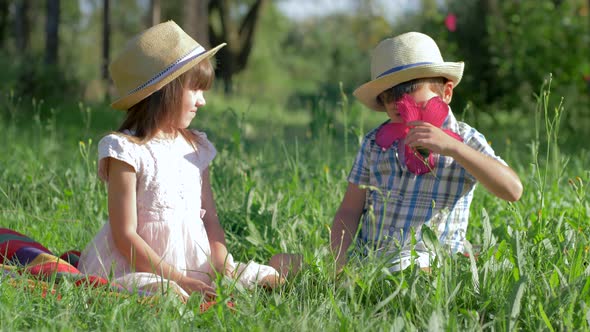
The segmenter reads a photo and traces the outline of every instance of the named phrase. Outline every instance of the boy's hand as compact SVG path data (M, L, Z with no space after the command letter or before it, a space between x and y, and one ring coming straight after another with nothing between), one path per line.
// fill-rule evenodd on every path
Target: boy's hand
M445 132L429 123L421 121L414 121L407 124L411 128L405 139L405 143L414 148L425 148L433 152L441 155L450 156L455 151L458 144L462 144L461 142L445 133Z
M428 123L417 121L407 123L411 128L406 138L406 143L412 147L423 147L439 154L452 157L457 162L489 191L493 194L502 199L513 202L518 200L522 196L523 187L518 176L511 168L488 156L453 138L440 129Z

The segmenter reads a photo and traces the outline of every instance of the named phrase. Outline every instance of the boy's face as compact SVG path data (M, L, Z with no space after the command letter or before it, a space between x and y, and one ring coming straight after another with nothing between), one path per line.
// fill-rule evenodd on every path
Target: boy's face
M415 100L417 104L423 107L431 98L439 96L438 94L434 92L431 88L430 83L425 83L420 85L417 89L409 94ZM398 110L397 109L395 100L392 98L381 98L382 101L388 115L393 123L399 123L403 122ZM444 87L443 94L444 95L440 96L445 103L450 103L452 95L453 82L447 82Z

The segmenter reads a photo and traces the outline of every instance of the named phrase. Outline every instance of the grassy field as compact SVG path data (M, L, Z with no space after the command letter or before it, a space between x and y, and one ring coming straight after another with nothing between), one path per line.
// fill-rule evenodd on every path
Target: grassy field
M7 278L0 278L0 329L5 330L239 330L258 331L329 330L590 330L590 277L588 228L590 213L588 198L590 152L562 145L559 130L563 109L545 89L536 104L509 113L499 111L491 117L471 110L456 116L476 122L496 150L520 175L525 188L522 199L514 204L503 202L478 187L472 206L468 240L480 250L478 260L441 254L441 265L428 275L414 268L392 275L379 260L364 262L362 267L352 263L337 277L327 249L331 221L346 188L346 178L363 133L385 119L344 100L338 105L311 104L306 110L287 110L237 98L227 99L211 96L207 107L200 111L192 126L206 131L219 152L212 166L213 189L230 250L237 259L264 262L277 252L303 253L307 267L284 287L273 292L243 290L228 283L220 289L219 302L234 301L235 311L221 305L199 314L199 297L193 297L187 306L167 296L152 304L140 304L138 298L108 296L101 290L76 287L66 280L56 286L62 297L40 297L40 291L13 286ZM96 144L100 137L117 126L123 115L104 106L63 105L56 107L10 97L1 106L7 109L0 125L0 225L27 234L57 253L83 248L106 220L106 190L96 177Z

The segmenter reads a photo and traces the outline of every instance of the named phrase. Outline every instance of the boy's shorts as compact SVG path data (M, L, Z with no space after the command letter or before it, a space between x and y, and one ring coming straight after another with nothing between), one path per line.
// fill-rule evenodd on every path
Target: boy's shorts
M404 270L411 265L411 261L414 260L414 264L419 268L424 268L431 267L436 257L433 253L417 251L418 257L412 257L410 251L402 251L397 255L393 258L392 263L389 269L392 272L396 272Z
M410 266L413 259L415 265L419 268L427 268L432 266L436 257L434 253L426 251L420 251L416 250L417 258L416 256L412 257L410 250L403 250L395 254L388 256L390 261L389 272L396 272L404 270ZM349 260L354 259L363 260L367 258L367 254L365 251L364 253L357 249L359 251L352 251L349 255Z

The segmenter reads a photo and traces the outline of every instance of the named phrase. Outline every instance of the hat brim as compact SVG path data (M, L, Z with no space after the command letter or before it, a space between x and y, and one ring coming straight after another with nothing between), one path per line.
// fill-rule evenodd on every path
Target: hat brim
M385 108L382 104L378 102L377 98L379 94L388 89L401 83L420 78L439 77L445 77L454 83L454 86L457 86L461 80L463 74L464 66L464 62L443 62L445 63L421 65L409 68L381 77L366 83L357 88L352 94L366 106L371 109L380 112L384 112Z
M144 88L120 98L111 104L112 108L120 110L127 110L131 107L160 89L193 67L200 62L215 55L219 49L220 49L227 44L223 43L199 55L174 71L164 78L157 82Z

